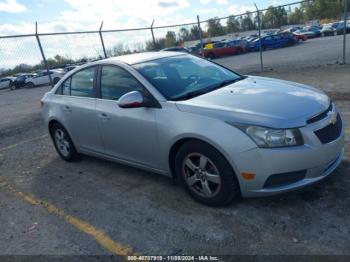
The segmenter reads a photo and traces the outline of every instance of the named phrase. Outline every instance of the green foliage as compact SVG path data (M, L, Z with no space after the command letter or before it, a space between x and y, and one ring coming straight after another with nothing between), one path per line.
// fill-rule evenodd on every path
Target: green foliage
M225 29L221 24L217 17L208 20L208 34L211 38L212 37L218 36L225 35L226 31Z
M247 14L242 18L241 19L241 23L240 21L241 26L241 30L244 31L254 30L258 28L257 27L255 23L252 18L252 13L251 15L248 11Z
M271 28L278 28L282 26L287 24L287 13L284 7L279 7L275 8L272 6L270 6L266 12L262 16L262 28L266 29Z
M176 40L176 36L175 32L171 31L168 31L166 35L165 42L165 47L170 47L175 46L177 42Z
M227 33L232 33L239 32L240 28L240 24L238 20L237 20L235 16L230 16L227 21L226 30Z

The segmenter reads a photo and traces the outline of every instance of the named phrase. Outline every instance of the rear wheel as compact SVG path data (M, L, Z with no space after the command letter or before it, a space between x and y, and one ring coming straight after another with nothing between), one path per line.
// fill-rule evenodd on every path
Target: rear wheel
M239 185L231 166L220 152L213 147L203 142L197 141L191 141L182 146L176 155L175 160L175 168L177 176L178 176L187 192L196 200L204 204L212 206L220 206L228 204L239 197L240 193Z
M10 90L12 90L12 91L16 89L16 88L15 84L11 83L10 86Z
M55 123L51 128L50 132L55 146L56 150L62 159L69 162L76 160L78 156L78 154L72 141L68 133L65 128L61 125L57 123Z
M210 59L214 59L215 57L216 56L212 53L209 53L207 57Z
M53 81L54 84L57 84L59 82L60 78L56 77L55 77Z
M35 87L34 83L30 82L29 82L25 85L29 88L34 88Z

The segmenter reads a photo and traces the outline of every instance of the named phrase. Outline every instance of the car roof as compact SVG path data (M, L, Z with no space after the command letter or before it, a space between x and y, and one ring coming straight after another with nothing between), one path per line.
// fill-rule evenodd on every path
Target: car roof
M150 61L163 58L184 55L184 53L179 53L173 52L163 51L161 52L152 52L138 53L120 56L102 60L102 61L106 61L113 62L113 61L125 63L131 65Z

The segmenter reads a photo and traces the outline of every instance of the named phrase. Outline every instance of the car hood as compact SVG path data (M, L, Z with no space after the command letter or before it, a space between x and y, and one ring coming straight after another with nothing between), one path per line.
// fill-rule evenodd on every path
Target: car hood
M288 128L304 126L307 120L325 110L329 107L330 101L329 97L320 90L304 85L292 82L262 77L248 76L247 78L232 84L200 96L184 101L175 102L180 111L198 114L221 119L227 122L246 124L251 124L276 128Z

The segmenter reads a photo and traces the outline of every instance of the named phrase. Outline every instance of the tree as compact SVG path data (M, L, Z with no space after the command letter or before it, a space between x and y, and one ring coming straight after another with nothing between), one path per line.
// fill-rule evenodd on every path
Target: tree
M287 24L287 13L284 7L277 7L269 6L267 10L263 16L262 17L262 27L265 28L278 28L282 26Z
M181 28L180 29L178 34L179 36L179 40L183 42L183 41L187 41L190 40L190 34L189 30L183 27Z
M238 20L234 17L236 16L230 16L227 21L227 24L226 29L227 33L232 33L239 32L240 28L240 24Z
M221 24L217 17L213 18L215 19L209 19L208 22L208 35L211 37L220 36L225 34L225 30L223 26Z
M295 9L288 14L288 24L300 24L305 23L304 13L302 8L300 8L296 7Z
M244 31L255 30L256 28L256 26L252 19L252 16L248 11L244 18L241 18L241 29Z
M176 36L175 32L171 31L168 31L166 34L165 43L165 47L171 47L176 45Z

